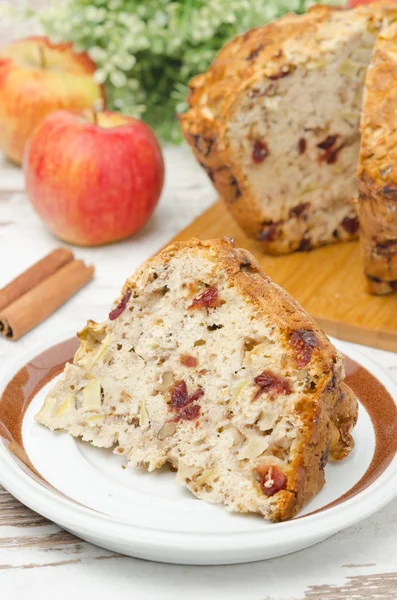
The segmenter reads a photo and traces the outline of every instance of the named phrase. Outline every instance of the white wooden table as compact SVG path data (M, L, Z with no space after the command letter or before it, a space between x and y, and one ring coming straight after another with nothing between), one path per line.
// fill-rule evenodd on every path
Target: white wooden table
M0 598L19 600L54 597L58 600L87 597L102 600L112 598L155 599L278 600L351 600L361 598L376 598L380 600L397 600L397 500L369 519L312 548L281 558L247 565L218 567L192 567L157 564L116 555L81 541L24 507L0 487ZM186 147L165 149L167 172L166 189L154 216L144 230L132 239L112 246L94 249L75 249L75 254L96 265L96 278L48 320L17 342L0 341L0 370L6 369L16 357L44 340L63 332L67 334L80 328L87 318L104 319L111 301L117 294L124 280L145 259L157 250L215 199L215 193L202 171L197 167ZM47 231L33 212L24 194L22 172L0 159L0 287L32 263L60 244ZM397 381L397 360L395 354L360 347L384 367Z

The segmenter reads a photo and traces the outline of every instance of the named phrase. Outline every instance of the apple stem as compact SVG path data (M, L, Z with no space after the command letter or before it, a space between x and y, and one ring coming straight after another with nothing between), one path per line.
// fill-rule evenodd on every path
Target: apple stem
M40 64L41 69L45 69L47 65L46 62L45 50L43 44L40 44L38 48L39 52L39 56Z
M103 99L99 98L94 102L93 109L93 118L94 124L98 125L98 113L103 111L104 109L104 103Z

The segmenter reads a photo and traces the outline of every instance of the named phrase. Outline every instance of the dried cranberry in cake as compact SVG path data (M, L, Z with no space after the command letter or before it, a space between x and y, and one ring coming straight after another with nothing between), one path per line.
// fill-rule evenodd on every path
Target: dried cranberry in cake
M294 217L298 218L306 211L304 210L310 209L311 205L311 204L307 202L308 203L301 203L293 207L289 210L289 217Z
M315 333L310 330L297 330L292 333L290 340L290 345L296 352L296 357L297 363L299 367L303 367L307 365L310 361L312 356L313 349L318 347L318 340Z
M131 296L132 292L131 288L127 288L127 289L124 295L119 303L109 314L109 318L110 320L114 320L118 318L123 312L124 311L129 300Z
M220 306L221 304L219 297L218 291L216 287L209 287L202 293L193 299L192 303L189 307L189 310L195 308L215 308Z
M273 222L269 223L263 223L263 227L258 236L258 240L261 241L265 242L274 240L277 234L277 227L278 223L274 223Z
M298 151L300 155L304 154L306 150L307 144L305 138L300 138L298 142Z
M180 360L181 364L187 367L194 367L198 366L198 362L197 358L187 354L185 354L181 356Z
M280 376L274 374L269 371L265 371L253 379L255 383L259 388L254 397L255 400L260 397L262 393L267 393L273 398L277 396L282 394L287 395L291 394L292 390L290 384L288 380Z
M254 163L259 164L263 162L269 154L268 146L267 146L266 142L259 140L257 140L254 144L253 150L252 153L252 159Z
M321 142L316 145L319 149L324 151L320 157L320 162L324 161L328 164L334 164L338 157L338 153L342 150L346 143L343 140L336 148L335 145L339 136L337 135L329 135Z
M189 395L188 393L186 384L184 380L182 380L176 383L171 393L171 402L170 406L178 412L178 418L195 418L182 415L188 415L192 411L188 411L185 409L201 398L204 394L204 390L200 387L196 389L193 393ZM194 409L192 414L197 410L196 408L192 407ZM199 410L200 407L198 405L193 405L198 407Z
M339 152L344 148L346 142L342 142L339 146L334 149L331 150L326 152L324 157L326 161L327 164L333 164L337 161Z
M332 147L335 143L337 139L338 135L329 135L321 142L317 144L318 149L327 150Z
M346 216L342 221L341 225L344 230L350 234L354 234L358 232L359 228L359 221L357 216L351 217Z
M189 405L181 409L178 414L178 419L185 420L190 420L194 419L198 417L200 413L200 407L197 403L193 405Z
M194 393L189 396L189 403L196 401L204 395L204 391L203 389L199 387Z
M260 471L261 479L261 488L263 492L266 496L272 496L278 492L286 489L287 485L287 478L285 474L275 466L270 466L264 471Z
M171 394L171 406L174 408L180 408L184 406L184 405L188 403L188 396L187 387L185 381L181 380L176 383L173 388Z

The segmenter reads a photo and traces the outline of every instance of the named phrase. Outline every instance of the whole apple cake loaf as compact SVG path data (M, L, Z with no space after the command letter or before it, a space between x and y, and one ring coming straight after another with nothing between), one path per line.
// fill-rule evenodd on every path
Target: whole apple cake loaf
M191 80L190 109L180 117L182 129L198 160L206 171L237 221L248 234L261 242L266 253L283 254L357 237L359 226L354 199L357 195L356 173L360 140L359 128L364 80L378 31L397 18L397 7L378 3L342 11L336 7L316 6L303 15L289 15L239 36L224 47L208 71Z
M358 174L359 200L359 212L361 227L360 237L364 260L364 270L367 278L369 291L380 295L397 289L397 144L396 121L397 97L397 24L393 24L379 35L375 47L372 63L367 72L361 124L361 144Z
M72 364L67 364L63 376L49 394L36 419L53 430L63 429L99 447L114 447L114 453L126 456L129 465L151 471L168 463L177 471L176 479L200 498L213 503L222 503L231 511L259 513L269 520L277 521L293 517L324 485L324 469L328 459L337 460L347 455L354 445L351 433L357 418L357 400L344 381L343 358L313 321L291 297L262 273L256 259L246 251L235 248L229 239L203 242L198 240L173 244L142 266L125 284L108 320L101 324L91 322L78 334L81 342Z

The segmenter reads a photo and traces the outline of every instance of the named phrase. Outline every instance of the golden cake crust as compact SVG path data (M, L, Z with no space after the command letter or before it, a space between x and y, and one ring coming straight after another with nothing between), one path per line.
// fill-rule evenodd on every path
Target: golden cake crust
M397 94L397 57L396 53L397 35L397 22L379 34L375 47L372 64L367 72L361 126L361 145L358 172L359 198L359 210L361 229L360 237L364 262L364 269L370 293L384 294L397 289L397 133L395 124L396 120Z

